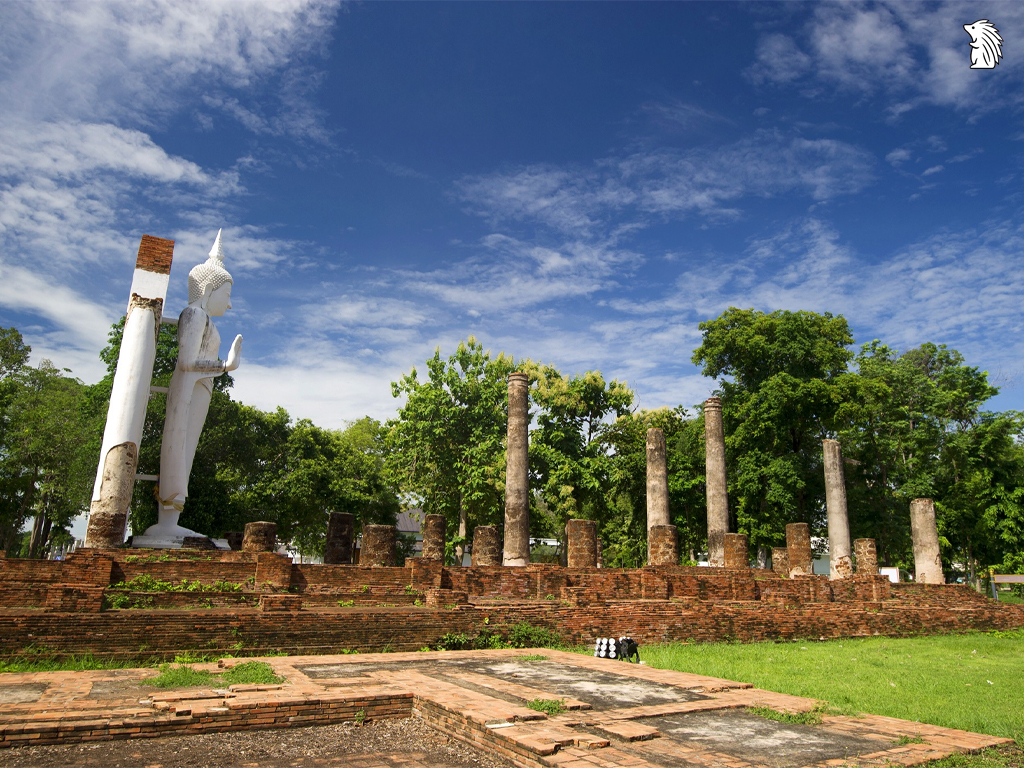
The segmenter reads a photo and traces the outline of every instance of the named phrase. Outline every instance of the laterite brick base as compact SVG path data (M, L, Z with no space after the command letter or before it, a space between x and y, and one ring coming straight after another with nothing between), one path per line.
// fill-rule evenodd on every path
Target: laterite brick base
M865 574L833 582L821 575L786 578L762 569L653 566L638 569L574 568L536 564L519 568L492 566L448 568L435 561L413 558L403 567L294 564L288 557L272 553L138 550L82 550L62 562L0 558L0 657L32 652L113 654L143 659L186 651L254 654L274 650L296 654L417 649L436 646L443 635L453 633L471 637L523 621L555 631L571 642L591 642L594 637L628 634L641 642L790 640L880 635L897 636L1024 627L1024 606L999 604L961 585L890 584L885 577ZM113 587L142 576L165 583L190 582L188 590L145 592Z
M4 675L0 707L0 748L320 724L417 716L436 729L525 768L584 768L708 766L727 768L767 768L766 763L817 768L908 765L1005 743L1009 740L870 715L859 717L826 716L820 726L797 726L765 720L745 711L752 706L793 713L813 710L817 701L755 689L747 684L544 649L263 658L287 681L283 685L198 689L138 694L155 669ZM740 740L680 736L680 726L695 725L711 735L737 719L785 738L785 746L763 756ZM562 700L568 710L551 718L524 705L534 699ZM196 666L216 671L217 664ZM241 663L232 658L221 665Z

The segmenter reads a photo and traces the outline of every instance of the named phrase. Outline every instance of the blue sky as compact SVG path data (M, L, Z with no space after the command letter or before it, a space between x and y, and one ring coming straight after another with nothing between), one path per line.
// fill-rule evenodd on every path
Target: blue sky
M99 1L0 4L0 325L18 326L32 346L36 363L46 356L91 383L103 375L98 356L110 324L124 311L139 237L144 233L177 240L168 309L176 314L185 304L187 270L204 259L220 226L234 286L234 309L218 323L222 338L246 337L234 396L334 428L367 414L386 419L396 410L388 382L473 333L489 349L542 360L570 373L594 369L629 383L644 408L700 402L714 386L688 361L700 337L697 324L731 306L843 313L859 344L878 338L902 350L929 340L959 349L1002 388L994 409L1024 409L1024 341L1020 305L1024 285L1024 3L454 2L340 4L318 0L207 2ZM993 70L971 70L967 23L990 18L1005 39L1003 62Z

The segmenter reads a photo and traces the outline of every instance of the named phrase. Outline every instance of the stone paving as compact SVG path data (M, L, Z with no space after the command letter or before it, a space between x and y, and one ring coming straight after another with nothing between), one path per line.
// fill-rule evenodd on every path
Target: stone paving
M437 730L526 768L830 768L841 766L910 766L952 754L1010 742L1004 739L878 716L824 716L819 725L796 725L763 718L748 709L754 707L792 713L811 711L818 701L756 689L749 684L543 649L264 658L287 681L280 685L237 685L164 691L145 685L154 669L4 674L0 688L0 747L138 738L417 716ZM561 700L566 710L550 717L525 705L534 699ZM396 765L391 757L360 759L360 768ZM226 659L216 664L193 665L211 671L252 659ZM418 768L407 756L402 765Z

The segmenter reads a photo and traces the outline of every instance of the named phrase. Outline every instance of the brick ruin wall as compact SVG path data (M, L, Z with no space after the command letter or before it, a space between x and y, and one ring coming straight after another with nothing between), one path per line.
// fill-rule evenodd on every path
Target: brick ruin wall
M784 579L768 570L668 566L633 569L564 568L551 565L446 568L435 562L412 558L405 567L295 564L288 557L269 553L123 550L82 550L62 562L0 558L0 655L12 655L32 646L56 652L150 656L184 651L245 653L413 650L436 645L444 634L461 633L470 637L523 621L559 632L568 642L589 643L594 637L629 634L640 642L815 639L881 635L896 636L1024 627L1024 606L1001 605L961 585L890 584L883 576L859 576L835 582L822 575ZM183 579L221 588L210 591L131 591L111 587L144 575L160 581L178 583Z

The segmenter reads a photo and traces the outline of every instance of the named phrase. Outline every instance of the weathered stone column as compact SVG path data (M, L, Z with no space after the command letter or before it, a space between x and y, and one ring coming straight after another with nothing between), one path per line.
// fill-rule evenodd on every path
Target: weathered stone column
M364 525L362 533L362 544L360 554L360 565L370 566L394 567L396 562L397 527L389 525Z
M446 523L443 515L433 514L424 516L422 528L422 559L444 562L445 556L446 539L445 534Z
M87 527L86 546L96 548L116 548L124 544L127 522L127 517L133 491L138 457L138 446L132 442L124 442L110 448L103 462L98 497L91 504Z
M232 551L241 551L244 540L244 533L241 531L229 531L224 533L224 537Z
M353 549L355 525L355 518L353 514L338 512L330 512L325 547L324 564L351 564L353 559Z
M679 565L678 540L677 526L671 525L660 525L649 528L648 539L649 544L648 561L650 565L660 566L671 565L669 566Z
M529 415L528 378L526 373L513 373L509 375L508 392L507 464L506 479L503 566L526 566L530 563L529 527L528 439Z
M724 537L724 568L749 568L749 563L748 536L744 534L732 533L727 533Z
M578 519L572 519L567 522L566 528L567 546L567 567L572 568L596 568L598 555L597 534L597 526L595 521Z
M790 572L788 549L785 547L772 547L772 568L773 572L784 578L789 578Z
M824 469L829 544L830 576L832 580L847 578L853 575L845 483L841 445L837 440L825 439L823 443Z
M501 566L501 550L497 526L478 526L474 529L471 559L471 566Z
M935 513L933 499L919 498L912 501L910 505L911 530L913 543L915 567L915 582L922 583L945 584L941 561Z
M813 575L813 558L810 537L809 525L805 523L794 523L786 525L787 552L789 563L789 576Z
M708 562L711 567L724 567L724 537L728 530L728 502L724 436L721 398L713 397L706 400L704 404L706 455L706 481L708 532Z
M258 521L245 524L242 547L242 551L249 552L275 552L277 547L276 533L278 528L275 522Z
M647 524L648 530L655 525L670 525L671 521L669 513L666 444L663 430L656 428L648 428L646 435L646 464Z
M878 575L876 543L874 539L869 539L863 538L854 540L854 548L856 572L859 575Z

